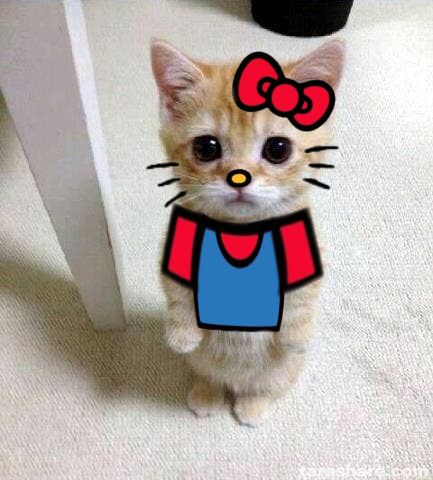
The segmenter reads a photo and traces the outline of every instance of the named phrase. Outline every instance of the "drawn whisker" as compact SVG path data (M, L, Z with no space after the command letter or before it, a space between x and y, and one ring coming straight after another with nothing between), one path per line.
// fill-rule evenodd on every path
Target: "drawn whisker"
M174 167L179 166L179 163L175 162L163 162L165 163L152 164L148 166L147 165L147 169L164 168L170 167Z
M335 150L339 148L338 146L314 146L304 150L305 153L310 153L317 152L325 150Z
M158 187L160 187L164 186L169 185L180 180L180 178L179 177L175 177L167 180L160 183L158 183Z
M330 189L330 186L317 180L313 178L303 178L304 181L318 187L326 189Z
M316 168L326 168L330 169L331 168L335 168L335 166L330 164L320 163L311 163L310 162L309 167Z
M167 207L174 202L180 198L186 195L187 193L187 191L182 191L180 192L165 203L165 207Z

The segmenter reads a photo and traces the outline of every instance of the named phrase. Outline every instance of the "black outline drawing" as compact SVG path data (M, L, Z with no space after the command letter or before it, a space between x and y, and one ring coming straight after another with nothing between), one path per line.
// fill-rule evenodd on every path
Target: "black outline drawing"
M311 163L307 166L314 168L320 168L331 169L335 168L335 166L331 164L319 163Z
M319 152L325 150L331 149L336 150L340 148L337 146L312 146L314 147L310 147L304 150L304 153L308 153Z
M193 289L194 295L194 301L197 323L200 328L214 330L245 331L279 331L281 324L284 306L284 294L288 291L304 286L322 276L323 272L317 242L315 237L311 218L307 208L281 217L277 217L261 221L242 224L217 221L202 214L195 213L176 204L172 211L162 262L162 272L179 283ZM279 276L280 296L279 315L277 325L270 327L244 327L225 325L212 325L201 322L198 309L197 282L202 241L206 229L213 230L216 234L219 246L225 258L227 254L225 248L221 248L222 241L220 237L222 233L231 233L239 235L245 235L258 234L259 236L255 249L247 259L239 261L230 257L229 261L232 265L240 268L252 262L260 250L264 232L271 232L273 240ZM282 238L278 231L280 227L302 220L304 224L315 270L311 276L290 285L286 285L287 269ZM195 222L197 228L193 245L191 282L180 278L169 271L168 264L177 221L179 217Z
M314 178L303 178L303 182L304 181L312 185L317 186L324 189L330 189L330 186Z
M187 194L187 191L181 191L176 195L166 202L164 206L167 207L180 198L181 198Z
M271 56L265 52L257 51L251 53L244 58L240 64L234 76L232 88L232 92L235 103L240 109L250 112L258 111L267 108L277 115L282 117L286 117L297 129L304 131L311 131L317 129L327 121L333 110L335 105L335 94L333 89L327 82L320 80L312 80L300 83L294 80L286 78L278 62ZM258 81L257 88L258 93L263 97L263 102L254 106L245 105L239 98L239 83L246 66L254 59L261 59L266 61L273 67L277 78L267 76L262 78ZM323 116L313 124L309 125L303 125L296 120L295 115L301 113L305 113L312 108L311 98L304 94L305 89L311 86L319 86L325 89L329 95L329 104ZM299 94L298 102L295 108L291 111L287 113L283 113L275 108L271 101L272 92L277 86L283 84L289 84L295 86ZM271 83L266 92L263 89L263 83ZM307 101L307 106L302 108L303 103Z
M227 175L226 180L229 185L235 188L241 188L246 186L250 184L252 180L252 178L251 174L247 170L241 169L235 169L230 171ZM246 179L244 183L235 183L232 178L237 174L241 174L245 176Z
M180 179L179 177L175 177L170 179L169 179L165 181L161 182L156 185L159 187L166 186L178 181L180 181Z
M178 164L180 163L175 162L166 162L162 163L148 165L146 168L148 169L161 168L175 167L180 165Z

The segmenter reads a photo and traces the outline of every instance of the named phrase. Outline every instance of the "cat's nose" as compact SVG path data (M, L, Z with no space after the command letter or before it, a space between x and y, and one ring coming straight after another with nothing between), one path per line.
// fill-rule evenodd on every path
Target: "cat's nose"
M252 179L251 174L247 171L243 169L236 169L229 172L226 179L228 184L233 187L238 188L247 186L251 181Z

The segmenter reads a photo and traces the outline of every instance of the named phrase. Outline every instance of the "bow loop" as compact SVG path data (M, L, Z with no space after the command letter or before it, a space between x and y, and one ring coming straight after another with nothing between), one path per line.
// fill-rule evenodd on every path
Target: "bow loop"
M236 104L245 111L256 111L267 108L277 115L287 117L292 124L299 129L308 131L318 128L329 118L335 103L335 96L332 87L322 80L315 80L299 83L291 79L286 78L280 66L272 56L262 52L254 52L246 57L239 66L236 72L233 83L233 94Z
M252 111L260 109L266 105L266 92L269 88L281 75L280 68L278 65L275 67L266 57L258 56L247 56L239 67L235 77L237 79L238 87L236 91L239 101L247 110Z

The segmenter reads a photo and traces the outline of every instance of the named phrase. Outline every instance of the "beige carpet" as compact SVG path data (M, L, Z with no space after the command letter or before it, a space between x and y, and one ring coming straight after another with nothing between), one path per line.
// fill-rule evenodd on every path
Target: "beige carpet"
M268 32L251 23L245 0L177 0L107 1L87 0L85 7L125 259L129 329L123 333L95 333L89 324L9 119L2 105L0 124L0 479L203 479L392 478L433 478L432 242L433 58L433 6L431 0L357 0L348 27L338 35L348 41L348 60L344 83L338 95L339 115L335 138L341 153L333 158L337 168L322 177L332 183L331 191L314 191L315 221L326 236L328 266L315 337L304 376L292 393L280 402L266 425L256 430L238 426L227 411L212 419L198 420L187 411L184 403L189 376L181 358L166 350L161 333L164 305L158 280L158 251L169 213L162 206L171 193L155 187L166 175L145 170L146 164L163 159L158 139L156 90L150 76L148 43L151 35L167 39L194 56L213 60L244 55L254 50L264 50L280 59L296 57L320 44L324 39L290 39Z

